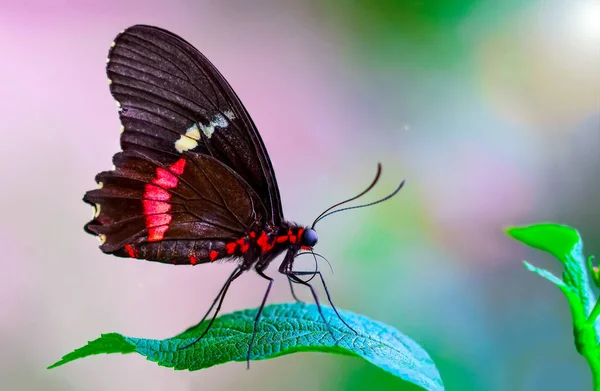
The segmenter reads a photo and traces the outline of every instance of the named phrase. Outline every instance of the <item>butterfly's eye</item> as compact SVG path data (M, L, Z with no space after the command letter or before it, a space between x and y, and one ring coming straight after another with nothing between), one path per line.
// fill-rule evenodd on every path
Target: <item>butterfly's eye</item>
M303 247L304 246L312 247L317 243L318 239L318 236L315 230L311 229L306 229L302 235L302 239L301 239Z

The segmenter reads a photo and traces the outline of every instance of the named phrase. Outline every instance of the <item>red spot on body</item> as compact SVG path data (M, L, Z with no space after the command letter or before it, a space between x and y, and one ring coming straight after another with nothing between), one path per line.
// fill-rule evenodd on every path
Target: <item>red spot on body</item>
M190 259L190 263L193 265L196 265L198 262L196 257L192 256L190 256L189 261Z
M262 232L260 237L258 238L256 243L260 246L261 250L263 253L268 251L274 247L274 242L269 240L269 236L265 233L267 232Z
M289 238L290 243L295 244L297 240L296 236L294 235L290 235Z
M215 260L218 256L219 255L218 251L212 250L209 253L209 257L211 262Z
M135 253L132 247L128 244L127 243L124 247L130 257L134 258L135 257Z
M249 236L252 238L255 238L256 237L256 233L254 232L250 232Z
M172 205L168 202L172 196L167 189L171 189L176 187L178 183L178 177L172 174L182 175L186 162L184 158L181 158L167 169L159 168L156 169L156 175L151 184L145 185L144 199L142 202L144 213L146 215L145 224L148 231L148 241L151 242L159 241L164 239L164 235L167 230L172 219L170 212Z
M243 254L244 253L249 249L249 245L245 238L240 238L242 239L239 239L235 242L240 246L240 250Z
M286 242L289 238L289 236L287 235L283 236L281 236L277 237L276 242L278 243L282 243Z
M298 242L299 241L301 241L304 230L303 228L300 228L297 233Z
M237 246L237 243L235 242L231 242L233 243L229 243L225 246L227 254L230 255L231 255L234 253Z
M306 250L310 250L313 248L310 246L301 246L301 249Z

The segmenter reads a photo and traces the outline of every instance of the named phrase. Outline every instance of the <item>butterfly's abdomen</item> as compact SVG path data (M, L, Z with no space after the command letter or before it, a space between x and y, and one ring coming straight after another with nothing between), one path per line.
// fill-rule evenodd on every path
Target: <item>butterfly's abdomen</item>
M225 244L224 249L218 252L213 252L210 256L215 259L227 257L244 257L249 250L258 259L259 257L271 259L275 257L283 251L290 247L298 244L304 230L303 228L296 226L291 227L283 226L278 228L268 228L258 231L252 231L243 237Z

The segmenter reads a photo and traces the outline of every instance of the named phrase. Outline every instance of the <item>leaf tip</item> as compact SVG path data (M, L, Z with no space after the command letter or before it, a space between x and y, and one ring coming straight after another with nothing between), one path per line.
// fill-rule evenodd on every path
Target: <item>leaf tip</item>
M527 261L522 261L525 268L529 271L535 272L536 268L536 267L532 265L532 264Z

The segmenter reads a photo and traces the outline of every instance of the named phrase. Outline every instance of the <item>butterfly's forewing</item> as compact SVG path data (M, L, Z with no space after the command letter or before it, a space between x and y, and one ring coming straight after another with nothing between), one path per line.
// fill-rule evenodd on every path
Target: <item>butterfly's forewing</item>
M267 212L264 220L279 224L283 218L278 188L272 166L264 145L248 113L226 80L210 62L197 50L181 38L167 31L155 27L136 25L122 32L115 40L109 54L107 68L111 92L121 109L120 116L124 131L121 137L121 146L124 151L137 151L174 157L190 152L208 155L230 168L246 181L263 202Z
M255 221L264 221L267 214L261 201L256 194L237 174L217 160L207 155L188 153L171 159L157 158L136 150L128 150L114 155L115 170L99 173L96 178L100 185L100 189L89 191L83 199L95 206L95 217L85 227L88 232L98 235L103 243L100 248L105 252L125 257L132 257L179 264L191 264L207 262L211 251L221 251L226 243L240 239Z

